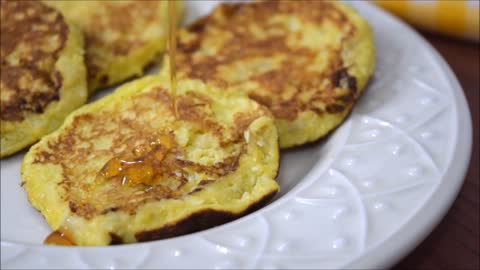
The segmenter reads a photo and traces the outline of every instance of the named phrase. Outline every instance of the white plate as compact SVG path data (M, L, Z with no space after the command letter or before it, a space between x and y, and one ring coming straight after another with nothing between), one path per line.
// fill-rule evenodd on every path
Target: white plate
M375 32L377 52L377 73L350 117L337 131L324 141L310 146L282 152L281 169L278 179L282 191L270 205L248 216L225 225L201 232L171 239L140 244L95 248L42 247L41 242L50 231L44 220L28 203L20 184L19 169L23 153L1 161L1 268L263 268L380 268L389 267L407 253L427 235L445 214L461 186L470 156L472 131L469 111L460 87L452 72L438 53L417 34L404 24L373 6L359 2L351 2L369 21ZM187 8L187 22L208 12L219 2L190 2Z

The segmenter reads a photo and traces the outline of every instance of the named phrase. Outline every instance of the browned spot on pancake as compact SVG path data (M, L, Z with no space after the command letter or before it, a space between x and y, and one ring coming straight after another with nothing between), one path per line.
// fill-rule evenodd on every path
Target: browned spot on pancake
M109 234L111 239L110 244L111 245L118 245L123 244L123 239L119 236L114 233L110 232Z
M99 81L101 85L107 85L109 80L108 76L107 75L103 75L103 77L102 75Z
M162 157L157 161L149 161L149 166L153 166L154 178L148 180L148 183L136 182L130 185L125 184L120 177L98 178L106 163L118 157L133 156L136 148L147 144L162 134L176 139L169 123L174 122L170 95L163 88L157 87L122 101L122 110L107 107L94 114L83 114L75 116L68 126L55 141L50 141L47 147L37 153L34 163L52 164L61 165L63 180L59 186L65 190L63 199L67 201L72 212L87 219L114 211L123 211L133 215L141 204L151 201L181 197L195 191L195 187L202 188L220 178L233 172L238 168L240 157L246 150L246 144L242 137L243 133L254 120L261 116L260 112L237 113L234 117L236 127L227 129L217 122L211 108L213 101L205 95L191 91L177 97L180 120L198 127L202 134L209 133L218 138L222 147L233 147L231 154L218 162L208 165L188 159L184 148L179 146L175 140L167 152L162 152ZM191 188L185 185L196 174L206 175L208 179ZM168 119L163 124L154 123L157 118Z
M60 51L64 48L68 33L68 27L61 14L38 1L1 1L0 15L1 19L1 37L0 49L1 71L1 97L0 110L1 120L12 121L21 121L30 113L42 113L48 105L53 101L59 100L59 94L62 84L62 78L59 72L55 70L55 64L58 59Z
M346 69L344 68L337 71L337 72L333 74L331 80L333 84L335 87L339 87L351 89L354 94L357 90L356 78L349 75Z
M192 191L189 193L192 194L198 192L204 189L204 187L210 184L215 182L217 180L204 180L200 181L197 187Z
M113 207L109 208L102 210L101 214L106 214L111 212L115 212L119 210L119 208L117 207Z
M188 35L184 38L181 34L178 39L177 66L179 74L222 86L243 87L246 82L257 83L258 87L248 90L249 97L267 107L276 118L294 120L300 112L309 110L318 114L338 112L347 107L355 100L357 94L355 78L349 76L341 56L345 45L355 33L356 28L343 12L333 4L325 1L265 1L261 2L226 4L219 5L212 14L193 23L184 30ZM320 52L308 47L288 44L290 39L301 40L302 35L291 30L281 23L271 20L280 14L297 19L303 23L310 23L319 27L327 23L334 25L341 34L338 44L321 49L321 52L328 52L327 67L322 72L310 68ZM277 56L283 56L279 65L269 70L249 71L250 67L241 61L254 61L258 59L271 59ZM252 73L244 78L237 80L230 80L219 73L221 68L237 67L240 73L246 71ZM222 36L219 47L213 50L211 44L213 39ZM256 29L264 34L259 36L251 29ZM338 88L345 90L340 92Z
M336 104L331 104L327 106L326 109L327 112L332 114L341 112L345 110L345 106L344 105Z
M204 17L199 19L188 26L187 27L188 31L191 32L196 33L203 32L204 30L205 25L207 18L208 17Z

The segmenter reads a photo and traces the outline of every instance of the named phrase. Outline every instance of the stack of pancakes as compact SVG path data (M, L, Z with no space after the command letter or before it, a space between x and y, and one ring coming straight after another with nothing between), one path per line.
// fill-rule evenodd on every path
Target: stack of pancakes
M353 9L340 3L321 1L264 1L258 2L221 4L209 15L180 30L177 36L177 63L178 85L176 96L171 91L167 56L160 74L133 81L118 88L113 94L77 110L68 116L62 126L33 146L26 155L22 167L23 183L32 205L42 213L51 227L79 245L101 245L136 242L172 237L222 224L257 209L274 196L279 188L275 180L278 169L279 148L287 148L319 140L342 123L363 91L374 69L373 37L369 25ZM40 15L30 23L40 23L43 16L50 21L57 15L60 26L51 29L69 29L48 32L52 40L64 40L54 53L50 53L41 69L43 78L52 78L36 89L36 80L10 82L14 75L4 76L4 65L11 69L30 67L30 62L16 60L31 42L21 40L16 44L18 52L3 48L3 35L9 26L2 26L2 90L6 84L9 94L31 89L28 102L46 104L41 110L25 109L16 111L11 109L16 94L2 95L2 156L4 143L3 121L15 122L18 117L44 117L49 122L53 114L60 120L66 115L48 112L70 94L80 96L70 110L82 103L88 91L120 81L139 72L165 44L147 41L149 34L160 41L164 31L148 25L155 12L153 7L134 9L134 3L114 5L99 3L87 5L46 2L62 11L64 17L50 7L37 2L24 4L40 7L56 15ZM79 35L75 38L68 19L82 30L86 38L86 75L81 59L82 51ZM19 16L8 12L10 5L21 11L20 5L2 2L2 17L15 22ZM62 70L61 63L75 57L81 60L75 65ZM44 89L52 89L49 98L37 99L34 91L43 93ZM65 83L74 80L67 75L79 77L77 84ZM70 40L78 41L73 49L68 46ZM149 48L139 53L140 43ZM11 124L10 130L21 130ZM138 21L142 26L130 25ZM158 4L147 0L148 5ZM120 13L126 16L112 16Z

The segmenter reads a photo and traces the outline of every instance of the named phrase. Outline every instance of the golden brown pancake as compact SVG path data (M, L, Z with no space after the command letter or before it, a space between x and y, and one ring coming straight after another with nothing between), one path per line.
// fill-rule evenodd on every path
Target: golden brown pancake
M25 157L22 167L22 179L30 201L45 217L52 229L61 231L78 245L105 245L122 242L126 243L160 239L185 234L224 223L252 211L265 204L279 189L274 179L278 169L278 139L274 121L267 109L244 96L238 96L198 81L184 80L177 82L177 118L174 114L168 77L148 76L122 86L113 94L77 110L68 117L62 127L33 146Z
M97 89L107 87L123 81L133 76L141 75L145 67L154 61L157 55L164 50L168 27L167 14L167 1L150 1L130 0L114 1L104 0L70 1L52 0L45 3L58 9L68 18L81 28L86 38L86 61L88 76L88 86L90 94ZM176 18L181 19L183 12L183 1L176 1L178 14Z
M178 36L177 65L180 76L201 80L210 84L216 84L235 92L242 92L258 102L268 107L275 117L280 139L280 146L284 148L311 142L323 137L342 122L351 110L354 103L358 99L374 69L374 51L372 34L367 22L351 8L340 3L323 1L267 1L263 2L221 4L209 15L196 21L181 31Z
M85 102L86 96L86 75L83 57L83 41L79 32L67 22L59 12L37 1L1 1L1 38L0 49L1 71L0 85L1 89L0 102L1 134L1 157L6 156L24 148L58 127L68 113Z

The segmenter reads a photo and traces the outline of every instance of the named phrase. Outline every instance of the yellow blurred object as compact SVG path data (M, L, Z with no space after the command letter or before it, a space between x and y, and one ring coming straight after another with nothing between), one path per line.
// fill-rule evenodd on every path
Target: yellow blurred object
M425 1L409 0L373 0L374 3L402 18L412 24L424 29L462 38L479 41L480 40L479 25L480 19L479 0L429 0Z

